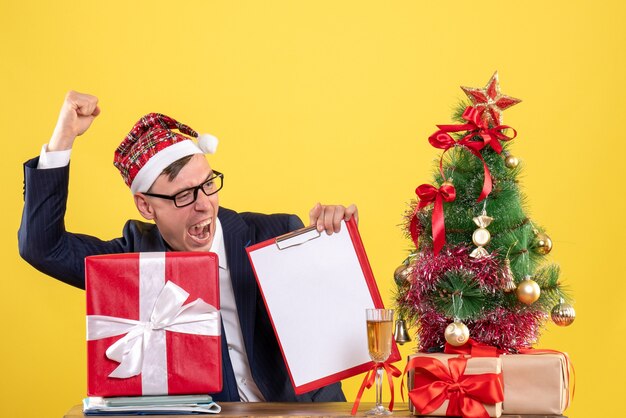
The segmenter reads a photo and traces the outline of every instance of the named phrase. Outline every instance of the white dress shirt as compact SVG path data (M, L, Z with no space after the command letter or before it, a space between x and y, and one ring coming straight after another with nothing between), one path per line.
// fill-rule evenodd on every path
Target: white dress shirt
M218 254L219 266L220 310L228 347L228 351L231 361L237 384L239 396L243 402L256 402L265 400L259 389L253 379L244 345L242 333L236 306L234 293L226 256L224 244L223 230L219 219L216 219L216 229L210 251Z
M220 221L216 218L216 229L210 251L218 254L219 265L220 311L228 346L228 352L232 365L240 398L244 402L256 402L265 400L253 379L245 348L240 324L229 270L225 251L223 231ZM62 167L68 165L70 160L71 150L47 152L47 144L42 147L37 169L48 169Z

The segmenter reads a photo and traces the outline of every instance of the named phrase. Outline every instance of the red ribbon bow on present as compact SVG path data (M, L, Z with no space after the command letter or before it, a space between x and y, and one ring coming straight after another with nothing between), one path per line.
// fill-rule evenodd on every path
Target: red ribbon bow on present
M409 227L410 233L417 249L418 247L419 229L417 217L417 212L434 201L434 207L432 217L432 229L434 252L436 256L443 247L445 243L445 227L443 207L443 202L450 202L455 200L456 196L456 191L453 185L449 183L444 183L439 189L429 184L423 184L417 187L415 191L419 199L419 201Z
M504 400L502 373L490 373L471 375L464 375L468 359L461 357L448 359L448 368L438 359L430 357L414 357L409 360L404 373L415 368L413 389L409 392L409 396L418 413L426 415L434 411L442 405L445 400L449 401L446 412L446 416L461 416L465 418L488 418L489 416L483 404L495 404Z
M515 138L517 133L514 129L506 125L498 125L489 129L487 121L483 120L482 115L485 109L479 109L469 106L465 110L462 116L468 123L455 125L436 125L440 129L429 137L429 143L436 148L444 150L440 159L440 173L445 177L443 171L443 156L447 151L455 146L463 146L474 155L483 163L484 177L483 187L477 201L480 202L489 195L492 189L492 181L489 169L480 152L485 147L489 146L499 155L502 151L502 145L499 141L509 141ZM455 141L449 133L459 131L469 131L461 140ZM514 135L510 137L502 132L508 129L512 129ZM474 138L480 138L476 141Z
M497 348L488 344L482 343L470 338L466 343L460 346L453 346L446 342L444 349L444 353L449 354L456 354L469 355L472 357L498 357L505 352Z
M394 390L393 377L399 377L402 373L396 367L389 363L383 362L385 363L374 363L372 367L367 371L362 384L358 392L355 402L351 411L351 415L356 415L364 390L371 388L375 381L376 373L379 368L383 368L386 372L390 389L391 397L388 409L393 412L394 400Z

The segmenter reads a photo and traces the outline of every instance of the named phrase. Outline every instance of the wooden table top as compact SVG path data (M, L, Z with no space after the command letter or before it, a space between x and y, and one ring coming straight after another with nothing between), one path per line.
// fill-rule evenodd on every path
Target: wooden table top
M219 414L215 414L216 418L229 417L302 417L338 417L352 418L351 411L353 404L349 402L303 403L282 403L260 402L253 403L233 402L224 402L219 405L223 408ZM392 417L409 417L416 418L409 412L407 403L396 403ZM81 405L76 405L65 414L63 418L84 418ZM501 418L566 418L561 416L551 415L502 415ZM356 416L365 416L365 412L373 407L373 403L362 402ZM163 418L189 418L189 415L162 415ZM210 417L214 414L204 414L200 416ZM124 416L128 418L135 418L138 416ZM156 418L160 416L152 415Z

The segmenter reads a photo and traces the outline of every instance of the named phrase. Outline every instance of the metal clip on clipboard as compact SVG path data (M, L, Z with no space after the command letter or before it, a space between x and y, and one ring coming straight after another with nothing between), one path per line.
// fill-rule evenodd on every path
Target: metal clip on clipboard
M303 244L307 242L320 237L321 233L317 229L315 225L307 227L286 234L276 238L276 245L279 250L283 250L287 248Z

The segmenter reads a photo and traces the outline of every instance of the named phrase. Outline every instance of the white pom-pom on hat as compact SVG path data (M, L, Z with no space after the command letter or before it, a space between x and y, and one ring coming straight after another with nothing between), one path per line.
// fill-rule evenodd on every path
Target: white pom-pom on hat
M205 153L214 154L216 151L218 144L218 140L215 136L206 133L198 135L197 139L198 143L198 147Z

